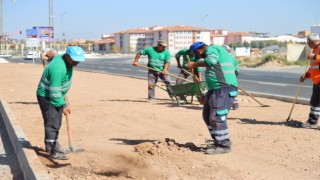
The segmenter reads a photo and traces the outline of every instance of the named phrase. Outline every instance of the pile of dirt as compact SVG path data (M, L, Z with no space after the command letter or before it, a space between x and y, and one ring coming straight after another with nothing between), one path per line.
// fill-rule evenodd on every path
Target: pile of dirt
M262 64L259 66L257 67L283 67L284 66L281 60L271 60L267 62Z
M192 151L200 152L204 149L202 147L198 147L193 143L189 142L184 144L175 143L177 142L173 139L167 138L166 137L164 141L160 141L148 142L142 143L135 146L134 145L135 152L137 152L141 155L163 155L171 153L185 154Z

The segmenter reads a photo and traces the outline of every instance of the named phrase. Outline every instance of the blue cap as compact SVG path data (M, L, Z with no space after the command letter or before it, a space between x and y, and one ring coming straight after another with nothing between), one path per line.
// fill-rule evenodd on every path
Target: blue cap
M196 42L192 45L191 45L190 49L192 53L196 53L194 52L200 47L206 44L202 42Z
M85 51L81 50L83 49L77 46L69 46L67 49L66 53L70 56L73 61L82 62L84 62L85 61L84 52Z

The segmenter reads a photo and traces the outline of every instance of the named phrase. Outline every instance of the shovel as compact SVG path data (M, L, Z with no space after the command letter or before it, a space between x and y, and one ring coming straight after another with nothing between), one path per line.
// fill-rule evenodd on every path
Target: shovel
M67 154L68 153L71 152L76 153L80 152L84 152L86 150L83 148L73 148L72 141L72 136L70 122L70 114L68 113L66 113L66 117L67 129L68 139L69 145L69 149L66 149Z
M300 84L296 93L296 95L290 111L290 112L286 121L287 122L291 119L291 115L294 107L296 103L297 97L299 96L300 92L303 82L300 82ZM308 67L310 66L306 65L306 67L305 71L303 75L303 77L305 77L308 70Z

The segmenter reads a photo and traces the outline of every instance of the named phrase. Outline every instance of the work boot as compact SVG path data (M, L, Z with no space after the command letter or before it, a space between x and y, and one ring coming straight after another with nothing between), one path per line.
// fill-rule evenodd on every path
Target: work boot
M216 146L215 147L209 148L205 151L205 153L210 155L219 154L223 154L231 152L231 148L230 147Z
M58 160L67 160L68 158L65 154L65 153L54 152L54 153L50 155L50 158Z
M239 109L239 105L240 104L237 103L233 104L232 109L234 110L238 110Z
M301 128L315 129L319 128L318 127L318 124L317 123L313 124L309 123L309 121L308 121L304 123L303 122L301 126L303 127Z
M61 147L59 143L57 143L55 148L55 152L63 153L67 153L67 151ZM45 148L45 150L49 155L51 152L51 146L49 146Z

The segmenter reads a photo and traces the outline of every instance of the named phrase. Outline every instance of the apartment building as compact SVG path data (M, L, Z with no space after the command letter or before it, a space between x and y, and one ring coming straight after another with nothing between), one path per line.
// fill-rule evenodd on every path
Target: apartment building
M235 42L251 42L252 36L252 34L247 32L231 32L233 33L228 33L228 35L227 35L225 40L225 44L229 44Z
M226 36L228 35L228 31L223 29L219 30L212 30L210 33L210 44L221 45L225 44Z
M150 30L145 28L141 28L139 29L132 29L115 33L114 32L115 38L115 45L118 50L122 53L126 53L135 52L146 47L146 39L145 41L146 35L149 31Z
M189 26L179 25L175 26L164 27L160 26L155 26L147 28L133 29L125 31L115 33L115 44L118 49L123 53L134 53L146 47L157 45L156 44L158 40L163 40L167 41L168 45L167 49L169 50L172 55L184 48L189 48L191 44L197 41L202 41L210 45L210 30L208 29L201 28Z
M201 41L207 43L205 44L210 44L210 30L208 29L190 26L178 25L174 26L165 27L157 30L153 30L154 36L154 42L156 42L161 39L167 41L168 45L167 49L169 50L171 54L175 54L176 53L182 49L189 48L191 44L192 44L197 41Z

